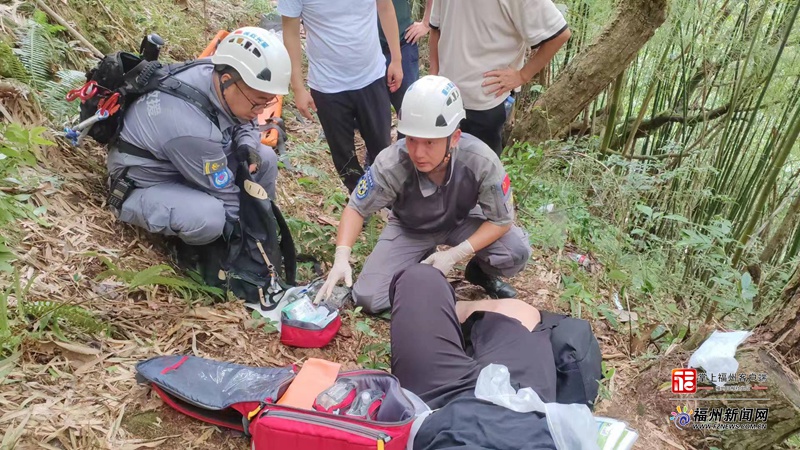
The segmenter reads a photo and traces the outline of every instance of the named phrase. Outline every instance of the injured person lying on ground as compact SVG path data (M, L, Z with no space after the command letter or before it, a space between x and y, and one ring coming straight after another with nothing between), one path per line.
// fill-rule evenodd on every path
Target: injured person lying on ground
M399 271L392 279L389 294L392 311L391 334L391 369L403 387L418 395L434 412L423 418L414 441L413 450L462 448L479 449L556 449L554 441L567 442L570 448L585 448L576 429L576 422L595 428L584 434L593 438L596 427L587 406L592 407L598 391L598 381L601 377L601 352L588 322L539 310L521 300L511 299L456 302L454 290L440 271L429 265L416 264ZM539 412L519 412L476 397L476 387L483 370L491 364L506 366L514 390L531 387L545 405L556 403L570 412L559 415L552 408L547 408L548 417Z

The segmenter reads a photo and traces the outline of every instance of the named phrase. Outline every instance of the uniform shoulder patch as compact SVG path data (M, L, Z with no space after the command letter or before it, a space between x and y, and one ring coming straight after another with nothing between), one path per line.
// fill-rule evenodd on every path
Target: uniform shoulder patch
M510 189L511 189L511 183L510 178L508 174L505 174L505 175L501 183L501 189L505 197L508 197Z
M360 179L355 189L355 194L357 199L362 199L366 198L374 186L374 183L371 172L371 168L368 168L364 175Z
M220 158L214 159L203 159L203 171L204 175L208 175L219 172L227 167L227 159L224 155Z
M505 174L502 180L498 183L497 187L499 188L498 192L502 195L502 202L504 205L507 212L512 212L514 208L513 201L513 195L510 178L508 174Z
M215 187L220 189L224 188L230 184L231 180L231 175L230 171L226 168L225 168L217 172L211 173L212 182Z

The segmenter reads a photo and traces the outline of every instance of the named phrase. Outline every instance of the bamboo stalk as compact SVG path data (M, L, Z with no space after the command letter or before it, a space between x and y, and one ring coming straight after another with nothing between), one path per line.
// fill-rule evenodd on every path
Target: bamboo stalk
M786 160L792 149L800 133L800 106L795 111L791 129L784 138L782 143L782 147L775 159L767 176L758 199L754 207L750 212L750 217L738 240L741 245L737 249L734 255L732 263L734 267L737 266L742 254L743 246L749 241L752 232L758 220L761 216L761 212L766 201ZM798 8L800 8L800 2L798 2Z
M606 153L613 136L616 123L616 117L623 84L627 70L623 70L623 72L618 75L613 86L612 96L606 128L600 150L601 153Z

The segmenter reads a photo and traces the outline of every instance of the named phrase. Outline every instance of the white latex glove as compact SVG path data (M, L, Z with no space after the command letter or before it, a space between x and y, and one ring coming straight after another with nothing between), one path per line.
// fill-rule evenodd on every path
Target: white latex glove
M474 254L474 249L467 239L455 247L452 247L444 251L437 251L421 262L423 263L432 265L441 271L446 275L450 272L456 263Z
M345 246L337 246L336 249L334 263L326 281L320 289L315 298L314 303L318 303L323 299L327 299L331 296L333 289L338 282L344 278L345 282L348 287L352 287L352 269L349 260L351 253L351 247Z

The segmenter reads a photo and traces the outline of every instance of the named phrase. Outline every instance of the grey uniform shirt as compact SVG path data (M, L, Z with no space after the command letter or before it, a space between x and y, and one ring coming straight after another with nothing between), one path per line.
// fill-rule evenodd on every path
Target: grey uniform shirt
M498 157L487 145L473 136L463 133L457 147L453 152L444 183L439 187L425 175L416 170L408 154L404 138L381 152L359 182L349 201L349 206L365 217L385 207L391 206L393 214L404 228L417 233L432 233L451 230L461 224L475 206L479 205L489 222L500 226L510 224L514 218L512 192L509 178Z
M120 173L124 167L130 167L127 177L134 181L137 188L144 188L167 182L182 183L212 195L223 202L227 215L234 219L238 217L238 188L234 183L235 159L231 157L232 149L231 141L257 148L260 143L260 133L252 122L243 123L226 112L217 96L212 82L213 64L192 67L178 74L176 78L189 84L206 94L218 111L219 129L210 121L206 115L193 105L175 96L155 91L140 97L127 111L124 120L124 127L120 135L122 140L151 152L159 161L143 158L114 151L109 152L107 165L109 173L114 176Z

